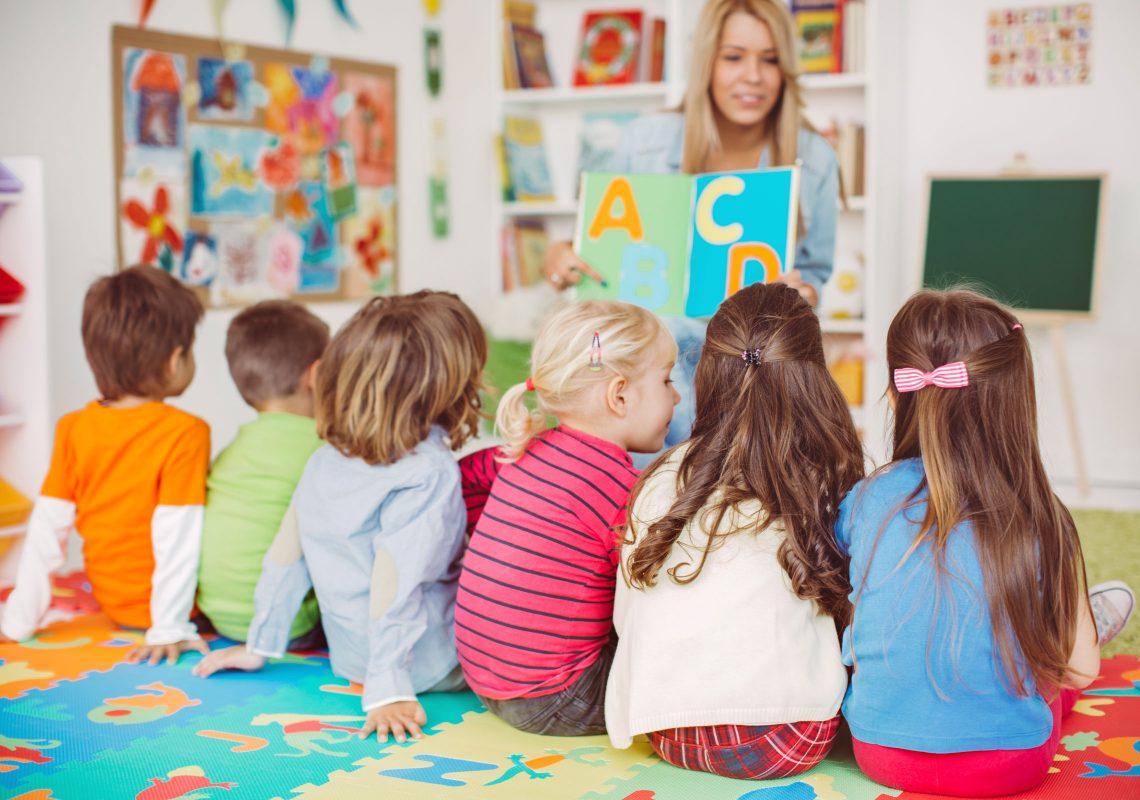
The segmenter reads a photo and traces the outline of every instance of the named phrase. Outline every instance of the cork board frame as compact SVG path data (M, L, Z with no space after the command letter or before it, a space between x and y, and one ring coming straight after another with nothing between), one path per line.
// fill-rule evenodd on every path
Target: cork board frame
M304 52L236 44L209 39L115 25L112 31L112 71L118 268L148 262L166 269L199 291L212 307L238 306L269 297L289 297L304 301L350 300L398 290L397 68L390 65L316 56Z

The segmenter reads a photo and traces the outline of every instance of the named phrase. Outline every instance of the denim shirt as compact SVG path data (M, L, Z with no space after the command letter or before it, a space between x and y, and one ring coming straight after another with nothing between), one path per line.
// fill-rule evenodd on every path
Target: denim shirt
M434 425L428 437L394 464L370 465L358 458L349 458L327 443L310 457L277 538L267 553L255 595L256 612L249 631L249 650L265 656L283 655L296 611L311 585L315 590L328 642L333 673L364 685L362 706L366 710L399 700L412 700L444 679L458 664L454 634L454 608L465 535L466 512L462 497L459 469L441 428Z
M833 148L823 137L802 127L798 134L797 155L801 169L799 196L803 233L798 237L795 266L801 273L804 281L814 286L818 292L832 273L838 213L838 164ZM681 172L684 119L680 112L666 112L640 117L629 124L609 167L611 172L673 174ZM758 169L769 165L769 153L766 147L759 158Z

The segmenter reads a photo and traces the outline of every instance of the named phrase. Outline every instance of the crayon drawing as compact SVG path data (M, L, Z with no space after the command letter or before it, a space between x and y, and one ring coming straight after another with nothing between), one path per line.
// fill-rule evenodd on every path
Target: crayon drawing
M122 86L124 176L134 176L146 168L163 175L184 176L186 171L184 153L186 117L181 98L186 82L185 60L183 56L130 47L123 54L124 72Z
M394 290L395 200L395 188L390 186L380 189L358 188L357 193L357 213L342 223L345 259L345 285L353 296L387 292Z
M167 181L153 176L149 178L124 178L120 184L120 240L122 248L121 259L125 264L151 264L159 266L171 273L177 274L176 269L181 263L187 222L186 189L182 182Z
M275 195L259 180L258 171L267 137L264 131L234 127L194 125L189 130L192 191L191 212L196 215L209 216L258 216L272 214Z
M228 62L223 59L202 57L197 61L199 92L197 108L198 119L217 121L249 121L253 119L254 109L251 96L252 74L252 65L247 61Z
M396 159L394 96L394 85L391 79L351 72L344 75L344 88L354 96L353 106L344 120L344 139L351 145L356 158L356 180L361 186L380 187L394 184Z

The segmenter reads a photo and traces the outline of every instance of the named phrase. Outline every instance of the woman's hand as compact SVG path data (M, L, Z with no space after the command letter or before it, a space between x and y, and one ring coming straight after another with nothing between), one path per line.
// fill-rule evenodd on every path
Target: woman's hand
M426 713L419 701L400 701L387 704L368 711L365 724L359 733L360 738L367 738L374 730L380 743L387 742L390 730L397 742L403 743L409 734L414 740L422 738L422 727L426 722Z
M140 663L147 660L151 666L159 664L165 658L170 665L177 663L182 652L192 650L204 654L209 654L209 648L200 638L161 645L141 645L133 649L127 656L128 663Z
M262 656L252 653L243 644L232 647L211 651L192 669L192 673L200 677L207 677L220 670L234 669L245 671L259 671L264 665L266 659Z
M806 301L813 307L817 305L819 300L818 292L814 286L804 281L799 270L793 269L775 279L774 283L783 283L797 290Z
M603 286L607 285L603 277L575 254L570 241L557 241L550 244L547 249L544 262L544 271L547 281L558 291L577 284L581 281L583 275L590 277Z

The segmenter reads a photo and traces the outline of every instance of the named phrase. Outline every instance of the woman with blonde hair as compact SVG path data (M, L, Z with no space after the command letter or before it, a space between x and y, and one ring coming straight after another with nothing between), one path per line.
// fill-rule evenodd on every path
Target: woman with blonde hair
M456 603L456 642L466 680L491 711L522 731L562 736L604 733L604 691L614 651L612 612L617 564L618 530L623 527L627 496L638 475L627 452L653 452L661 447L678 397L668 378L677 352L671 336L651 311L622 302L592 301L568 306L553 316L539 333L532 350L532 377L506 391L496 417L506 445L467 457L460 466L474 530L465 558ZM523 396L533 391L539 412L528 411ZM556 416L559 425L546 430L546 415ZM482 509L471 503L475 496L487 498Z
M641 117L629 125L608 171L624 173L694 173L800 165L800 227L794 269L780 278L815 305L833 266L839 189L838 165L833 149L803 118L795 28L790 12L782 0L707 0L694 32L689 84L680 110ZM670 446L687 438L693 417L692 381L708 321L672 317L667 322L680 350L674 381L682 399L666 442ZM548 281L558 290L577 283L583 274L600 277L573 252L570 242L556 242L549 247L544 265Z

